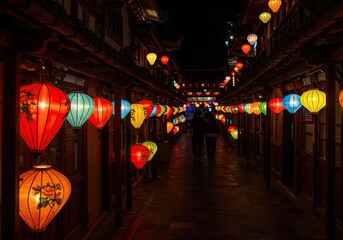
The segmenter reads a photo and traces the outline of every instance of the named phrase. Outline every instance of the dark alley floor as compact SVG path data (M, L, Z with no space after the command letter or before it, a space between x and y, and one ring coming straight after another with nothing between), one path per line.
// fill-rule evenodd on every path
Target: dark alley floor
M159 163L159 170L160 180L144 181L133 188L133 208L129 211L124 209L122 226L118 227L114 226L113 214L109 214L103 221L102 226L88 233L84 240L122 239L149 240L250 240L300 240L325 239L324 222L288 196L278 184L273 184L271 189L266 189L263 179L263 172L258 168L245 165L245 156L238 156L235 150L229 148L223 139L218 140L216 158L214 163L207 162L206 154L198 161L193 162L191 147L191 138L183 134L176 142L172 150L170 163ZM203 153L207 152L204 145Z

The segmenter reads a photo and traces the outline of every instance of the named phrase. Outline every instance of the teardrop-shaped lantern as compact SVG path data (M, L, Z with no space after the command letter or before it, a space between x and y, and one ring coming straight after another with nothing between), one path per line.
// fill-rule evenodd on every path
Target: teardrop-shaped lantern
M238 70L241 70L243 67L243 63L242 62L238 62L234 65L236 66Z
M71 185L68 179L64 175L57 171L52 169L51 165L38 165L33 167L33 169L24 173L19 176L20 181L19 184L19 213L21 217L31 229L33 232L42 232L50 222L62 208L67 201L71 193Z
M145 106L146 108L146 114L145 119L148 119L153 109L154 105L152 101L147 99L142 99L144 100L139 101L139 104L141 104Z
M258 38L258 36L256 34L252 33L253 34L249 34L247 37L247 41L248 41L250 45L254 45L256 42Z
M245 44L242 46L242 50L244 54L248 55L251 49L251 46L249 44Z
M168 121L166 124L167 126L167 133L171 133L170 132L173 128L174 124L173 126L173 123Z
M259 109L265 116L267 113L267 105L266 101L265 101L261 102L261 104L259 105Z
M180 128L179 126L174 126L173 129L173 134L175 135L179 132Z
M219 120L224 124L226 124L226 117L224 116Z
M238 129L234 126L232 125L230 126L229 126L227 130L228 130L228 131L230 134L233 130Z
M157 58L157 55L156 54L151 52L152 53L148 53L147 55L147 59L150 65L154 65L155 62Z
M153 157L156 153L158 149L158 147L156 143L152 141L148 140L144 142L143 141L142 145L148 147L150 151L150 155L149 156L148 161L151 161Z
M266 24L270 19L271 18L271 14L268 12L262 12L259 16L259 18L262 22Z
M129 102L123 99L121 101L121 119L124 119L130 111L131 110L131 106ZM115 115L115 101L112 102L113 110L113 115Z
M71 108L70 112L67 117L67 119L73 129L80 129L83 125L89 118L93 112L94 108L94 102L92 98L86 94L82 92L72 92L68 94L68 96L71 102Z
M70 111L70 100L66 93L48 83L35 83L33 84L27 85L20 87L20 134L32 152L40 153L44 151L53 138L62 126Z
M343 108L343 90L341 90L338 97L339 102L342 108Z
M173 112L175 110L173 108L166 105L167 109L165 113L166 117L166 119L170 119L169 118Z
M169 57L165 55L164 54L161 58L161 62L165 65L168 63L169 59Z
M310 113L315 114L319 112L322 108L326 106L326 95L324 92L317 89L312 89L305 92L301 95L300 100L302 104Z
M277 13L282 3L282 1L280 0L269 0L268 5L271 10L275 13Z
M277 114L277 115L281 113L285 108L282 103L282 98L273 98L269 101L268 106L273 113Z
M231 135L234 139L238 139L238 129L233 129L230 133Z
M245 110L248 114L252 114L252 103L248 103L246 104L245 104L244 108Z
M137 169L142 169L148 160L150 155L150 151L149 148L141 144L136 144L131 147L131 160Z
M131 119L131 123L134 127L135 129L139 129L144 121L145 120L146 112L146 108L144 105L140 104L131 104L131 111L130 115Z
M260 106L261 102L253 102L251 108L252 111L255 115L259 115L261 112L259 108L259 104Z
M108 100L104 98L99 97L95 97L94 99L93 97L94 104L95 104L93 113L92 114L89 119L92 124L99 130L101 130L105 125L111 116L113 112L113 108L112 103Z
M288 94L290 95L286 95L283 99L282 102L286 110L287 110L291 113L295 113L302 105L300 100L300 96L297 94Z

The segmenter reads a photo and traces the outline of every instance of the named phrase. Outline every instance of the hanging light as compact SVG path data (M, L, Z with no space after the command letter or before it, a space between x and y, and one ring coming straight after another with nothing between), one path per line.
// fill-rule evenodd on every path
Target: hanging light
M166 105L167 109L165 113L166 117L166 119L170 119L169 118L173 112L175 110L173 108L168 106L169 105Z
M343 91L342 89L339 93L338 99L341 106L343 109Z
M161 58L161 62L165 65L168 63L169 59L169 57L165 55L164 54Z
M261 102L253 102L251 108L252 112L257 115L259 115L261 112L259 108L259 104L260 106Z
M234 139L238 139L238 129L233 129L230 133L231 135Z
M173 128L174 124L173 126L173 123L168 121L166 124L167 124L167 133L171 133L170 132Z
M251 110L252 106L252 103L249 103L245 104L244 108L245 110L248 114L252 114L252 108Z
M153 108L153 109L150 115L150 117L152 117L156 114L157 110L157 106L155 104Z
M154 53L152 52L147 54L147 59L150 65L154 65L155 62L157 58L157 55Z
M81 128L85 122L86 122L93 112L94 108L94 102L92 98L86 94L82 92L72 92L68 94L68 96L71 102L71 107L70 112L67 117L67 119L73 129L81 129Z
M295 113L302 105L300 100L300 96L297 94L288 94L290 95L286 95L283 99L282 102L286 110L287 110L291 113Z
M50 222L62 208L67 201L71 193L71 185L68 179L64 175L57 171L52 169L51 165L35 165L32 170L22 173L19 177L20 180L19 185L19 214L33 232L42 232Z
M154 116L158 116L160 114L161 110L162 110L161 105L157 105L159 104L155 105L156 109L156 111L154 115Z
M238 61L235 65L238 70L240 71L243 67L243 63L239 62Z
M145 120L146 112L146 108L144 105L140 104L131 104L131 108L130 113L131 123L134 127L135 129L139 129L144 121Z
M145 119L148 119L153 109L154 105L152 101L147 99L142 99L144 100L139 101L139 104L141 104L145 106L146 108L146 114Z
M259 109L265 116L267 113L267 105L266 101L265 101L261 102L261 104L259 105Z
M259 18L262 22L266 24L270 19L271 18L271 14L268 12L262 12L259 16Z
M228 131L230 134L233 130L238 129L234 126L232 125L230 126L229 126L227 130L228 130Z
M129 102L123 99L121 101L121 119L124 119L130 111L131 110L131 106ZM115 115L115 101L112 102L113 110L113 115Z
M224 124L226 124L226 117L224 116L222 117L221 117L220 121Z
M43 152L48 145L62 126L70 111L70 100L66 93L48 83L36 83L20 87L20 134L32 152L40 153Z
M251 46L249 44L245 44L242 46L242 50L244 54L248 55L251 49Z
M245 111L244 106L245 104L244 103L240 103L239 105L238 103L238 110L240 113L244 113Z
M175 135L179 132L180 128L179 126L174 126L173 129L173 134Z
M143 141L142 145L148 147L150 151L150 155L149 156L148 161L151 161L153 157L156 153L158 149L158 147L156 143L152 141L148 140L144 142Z
M317 89L310 89L302 94L300 98L300 100L302 104L310 113L314 114L319 112L322 108L326 106L326 95L324 92Z
M142 169L148 160L150 156L150 152L149 148L141 144L138 144L131 146L131 160L137 169Z
M160 104L162 105L158 105L161 107L161 110L157 116L157 117L161 117L166 111L167 109L166 105Z
M275 13L277 13L282 3L282 1L280 0L269 0L268 5L271 10Z
M281 113L285 108L282 103L282 98L273 98L269 101L268 106L273 113L277 114L277 115Z
M113 108L112 103L108 100L104 98L98 97L94 98L93 99L95 105L94 110L92 114L89 119L92 124L99 130L101 130L105 125L111 116L113 112Z
M256 42L258 38L258 36L256 34L252 33L253 34L249 34L247 37L247 41L248 41L250 45L254 45Z

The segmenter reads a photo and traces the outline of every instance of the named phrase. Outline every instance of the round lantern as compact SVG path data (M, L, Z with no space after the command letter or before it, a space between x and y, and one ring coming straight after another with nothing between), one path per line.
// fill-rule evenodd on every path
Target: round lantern
M248 103L244 105L244 107L245 111L249 114L252 114L252 103Z
M154 105L152 101L147 99L142 99L144 100L139 101L139 104L141 104L145 106L146 108L146 114L145 119L148 119L150 115L153 110Z
M248 41L250 45L254 45L256 42L258 38L258 36L256 34L252 33L253 34L249 34L247 37L247 41Z
M167 124L167 133L171 133L170 132L173 128L174 124L173 126L173 123L168 121L166 124Z
M228 130L228 131L230 134L233 130L238 129L236 127L232 125L233 126L229 126L227 130Z
M260 103L262 104L259 105L259 109L265 116L267 113L267 103L264 101Z
M66 93L48 83L36 83L20 87L20 134L21 136L32 152L40 153L44 151L53 138L62 126L70 111L70 100Z
M231 135L234 139L238 139L238 130L237 129L233 129L230 133Z
M124 119L130 111L131 110L131 106L129 102L125 100L122 99L121 102L121 119ZM115 101L112 102L113 110L113 115L115 115Z
M259 15L259 19L264 23L267 23L270 19L271 18L271 14L268 12L263 12Z
M268 5L273 12L276 13L277 13L282 3L281 0L269 0Z
M287 110L291 113L295 113L302 105L300 100L300 96L297 94L288 94L290 95L286 95L283 99L282 102L286 110Z
M169 57L165 55L161 57L161 62L165 65L168 63L169 59Z
M340 104L343 109L343 90L341 90L338 97L339 101Z
M234 65L236 66L238 70L241 70L243 67L243 63L239 62L238 62Z
M151 52L152 53L148 53L147 55L147 59L150 65L154 65L155 62L157 58L157 55L156 54Z
M142 145L148 147L150 151L150 155L149 156L148 161L151 161L156 152L157 152L158 148L157 144L155 142L148 140L144 142L143 141Z
M242 46L242 50L244 54L248 55L251 49L251 46L249 44L245 44Z
M240 113L244 113L245 112L244 107L245 104L244 103L240 103L239 105L238 103L238 110Z
M259 104L260 106L261 102L253 102L251 108L252 112L257 115L259 115L261 112L259 108Z
M135 129L139 129L144 121L146 114L146 108L144 105L140 104L131 104L131 109L130 113L131 123L133 125Z
M71 185L68 179L64 175L57 171L52 169L51 165L38 165L33 167L33 169L24 173L19 176L20 181L19 184L19 213L21 217L31 229L33 232L42 232L50 222L62 208L67 201L71 193Z
M326 95L324 92L317 89L312 89L305 92L301 95L300 100L302 104L310 113L314 114L319 112L322 108L326 106Z
M94 98L93 99L95 105L94 110L92 114L89 119L92 124L99 130L101 130L105 125L111 116L113 112L113 107L111 102L106 99L98 97Z
M81 129L81 128L85 122L86 122L93 112L94 108L94 102L92 98L86 94L81 92L72 92L68 94L68 96L71 102L71 107L70 112L67 117L67 119L73 129Z
M174 126L173 129L173 134L175 135L179 132L180 128L179 126Z
M282 103L282 98L273 98L269 101L268 106L273 113L277 114L277 115L281 113L285 108Z
M149 148L141 144L136 144L131 147L131 160L137 169L142 169L148 160L150 156L150 152Z
M155 104L153 108L153 109L150 115L150 117L152 117L156 114L157 110L157 106Z

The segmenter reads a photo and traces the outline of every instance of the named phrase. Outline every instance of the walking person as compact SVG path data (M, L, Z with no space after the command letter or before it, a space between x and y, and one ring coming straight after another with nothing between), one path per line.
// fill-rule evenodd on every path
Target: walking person
M194 161L197 157L199 160L202 154L202 147L204 142L205 132L205 122L204 118L201 117L202 111L201 109L197 109L194 114L194 118L191 120L192 138L192 145L193 155Z
M207 156L208 160L214 160L214 158L216 150L216 146L217 138L219 135L219 127L215 120L215 119L214 115L210 113L206 122L205 127L206 140L207 150Z

